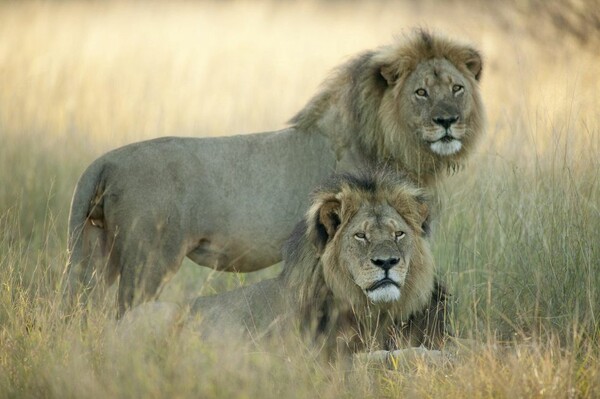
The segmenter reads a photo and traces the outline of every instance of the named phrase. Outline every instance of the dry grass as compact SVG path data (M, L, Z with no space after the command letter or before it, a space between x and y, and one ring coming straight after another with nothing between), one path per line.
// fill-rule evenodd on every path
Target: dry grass
M555 21L543 26L544 40L528 35L530 22L517 12L508 24L485 9L486 2L452 2L453 6L422 2L379 2L366 3L258 2L147 3L135 2L0 2L0 372L0 397L399 397L596 397L600 395L599 305L600 301L600 140L598 53L556 28ZM315 90L331 68L358 51L388 42L395 35L419 25L471 40L483 50L486 60L482 89L488 112L488 134L467 168L451 178L440 190L445 212L435 231L435 253L441 274L454 293L453 320L459 333L489 343L511 343L506 349L487 349L447 369L418 364L409 372L387 372L314 363L306 353L284 356L210 349L192 337L171 343L151 341L124 348L110 339L110 312L103 308L91 313L86 330L59 322L57 314L58 283L65 260L66 221L70 196L78 175L88 163L107 150L126 143L162 135L221 135L281 128ZM162 296L176 300L203 290L219 290L274 274L274 269L248 276L218 275L186 263Z

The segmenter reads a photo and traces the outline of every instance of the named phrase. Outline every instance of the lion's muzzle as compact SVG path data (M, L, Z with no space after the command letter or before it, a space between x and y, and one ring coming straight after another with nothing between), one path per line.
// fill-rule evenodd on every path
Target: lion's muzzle
M441 126L447 131L449 130L451 126L459 120L459 116L453 116L449 117L434 117L433 120L434 123Z
M390 257L386 258L373 258L371 259L371 263L378 267L382 268L385 272L386 271L390 269L399 263L399 258L395 257Z

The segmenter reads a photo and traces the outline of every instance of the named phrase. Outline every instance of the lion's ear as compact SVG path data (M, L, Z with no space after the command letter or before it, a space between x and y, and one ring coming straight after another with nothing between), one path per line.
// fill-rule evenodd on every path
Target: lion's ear
M388 85L389 86L391 86L395 84L399 78L398 69L392 65L382 65L379 70L380 75L384 78Z
M320 254L323 251L327 243L333 238L341 223L340 211L341 209L341 203L337 200L329 200L321 204L318 210L316 217L314 229L314 233L312 238L315 245Z
M479 81L481 77L482 72L483 64L482 58L480 54L476 49L468 48L464 57L464 62L468 70L474 75L476 80Z
M421 219L421 222L423 222L428 218L429 214L429 208L427 204L423 202L418 205L418 212Z
M422 202L423 203L419 203L417 210L419 216L420 224L422 231L424 236L429 236L431 231L430 222L430 211L429 207L426 203Z

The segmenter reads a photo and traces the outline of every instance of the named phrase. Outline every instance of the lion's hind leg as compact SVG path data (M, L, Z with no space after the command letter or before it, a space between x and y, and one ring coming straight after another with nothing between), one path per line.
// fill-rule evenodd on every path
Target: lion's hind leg
M117 297L118 307L117 318L123 316L127 310L132 307L158 297L161 288L180 267L188 250L184 238L183 233L174 229L162 229L153 228L149 229L136 229L130 230L128 236L123 236L119 241L115 243L114 254L120 266L120 279ZM144 231L141 235L135 233Z

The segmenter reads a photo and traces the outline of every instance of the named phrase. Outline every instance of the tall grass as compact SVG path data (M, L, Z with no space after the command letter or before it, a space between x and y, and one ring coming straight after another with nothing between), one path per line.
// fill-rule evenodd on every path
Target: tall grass
M318 397L464 397L596 397L600 395L599 303L600 299L600 118L598 112L600 80L597 76L598 53L559 31L553 23L539 27L554 34L552 43L528 35L531 21L517 13L509 24L472 2L442 5L431 2L308 3L234 2L230 3L10 2L0 4L0 397ZM113 337L113 295L89 314L85 329L77 322L66 324L58 316L59 283L66 259L66 224L69 200L78 175L95 157L116 146L161 135L219 135L278 129L302 106L331 68L356 52L385 43L414 26L425 26L473 41L486 54L482 89L488 112L488 131L467 167L439 187L443 211L434 231L434 251L440 275L452 292L452 320L458 333L490 345L447 368L417 363L410 371L396 372L314 363L308 349L286 354L208 347L198 337L184 336L172 341L154 337L140 337L135 344L125 345ZM163 299L182 300L198 293L218 291L276 274L277 268L242 276L220 274L186 263L162 294Z

